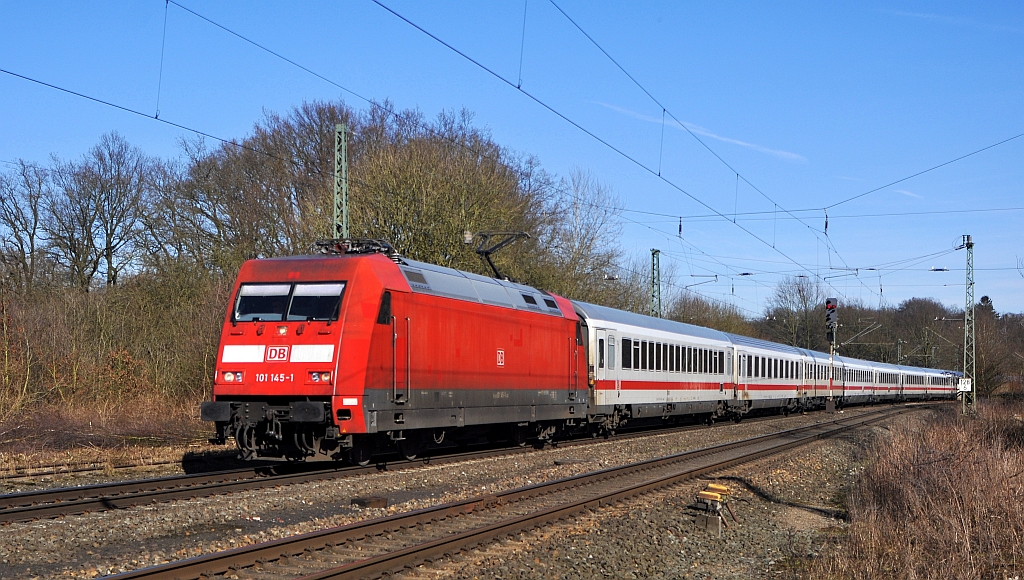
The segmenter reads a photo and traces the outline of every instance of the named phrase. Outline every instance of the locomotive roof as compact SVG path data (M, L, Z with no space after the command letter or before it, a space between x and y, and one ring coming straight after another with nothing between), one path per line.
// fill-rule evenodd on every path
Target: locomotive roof
M399 266L413 291L475 302L543 313L552 315L563 316L555 301L548 293L533 287L505 280L501 280L455 269L403 258Z

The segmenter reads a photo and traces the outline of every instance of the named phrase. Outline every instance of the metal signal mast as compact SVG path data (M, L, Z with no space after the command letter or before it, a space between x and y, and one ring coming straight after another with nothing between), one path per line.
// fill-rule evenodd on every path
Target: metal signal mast
M960 248L966 248L966 296L964 320L964 363L963 368L964 378L969 381L969 385L965 385L962 395L962 414L971 414L976 413L976 356L975 331L974 269L973 252L974 243L971 235L963 235L963 243Z
M650 316L661 318L662 314L661 286L660 271L660 250L656 249L652 249L651 281L650 302Z
M347 143L347 124L336 124L334 134L335 142L334 201L334 215L333 234L335 239L349 239L348 193L348 166Z

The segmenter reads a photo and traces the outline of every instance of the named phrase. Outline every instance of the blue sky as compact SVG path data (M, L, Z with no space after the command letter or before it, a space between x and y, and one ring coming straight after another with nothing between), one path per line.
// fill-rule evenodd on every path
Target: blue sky
M822 209L1024 132L1024 4L1014 2L816 3L555 2L657 100L659 106L596 48L549 0L529 0L525 2L448 2L380 1L508 81L510 86L368 0L294 3L197 2L181 0L179 4L264 45L360 95L433 114L464 107L504 145L537 157L546 170L565 176L574 168L586 169L615 192L624 208L622 249L646 261L651 247L663 250L662 266L679 286L706 282L691 289L758 315L781 276L798 274L823 277L841 299L894 304L912 296L931 297L962 308L965 252L950 252L967 232L975 237L976 296L990 295L999 311L1024 312L1024 280L1014 266L1024 255L1024 137L829 209L828 236ZM342 98L359 108L366 102L199 19L179 6L158 0L77 3L0 1L0 68L153 115L159 102L160 118L226 138L242 137L266 111L283 112L305 100ZM0 73L0 161L79 157L106 131L116 130L151 154L174 157L185 131ZM613 150L538 104L530 94L619 150ZM160 73L165 7L166 36Z

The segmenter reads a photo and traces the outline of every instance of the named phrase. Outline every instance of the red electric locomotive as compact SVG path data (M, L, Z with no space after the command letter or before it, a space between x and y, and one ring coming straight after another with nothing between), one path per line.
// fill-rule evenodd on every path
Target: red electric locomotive
M521 444L531 437L546 437L586 416L588 389L587 360L581 321L568 300L524 285L399 258L387 243L365 240L320 245L323 254L247 261L241 268L225 321L218 355L212 401L202 404L201 419L215 422L220 443L233 436L243 457L276 457L308 460L345 458L364 465L376 453L395 449L410 459L431 446L504 434Z

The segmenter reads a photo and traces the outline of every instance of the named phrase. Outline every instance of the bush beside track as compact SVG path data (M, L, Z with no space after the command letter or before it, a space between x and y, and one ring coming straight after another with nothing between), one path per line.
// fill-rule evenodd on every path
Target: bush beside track
M873 447L867 467L850 493L848 504L850 524L847 533L833 540L821 558L802 568L808 578L1015 578L1024 568L1024 404L982 400L977 417L961 417L959 406L950 405L923 416L921 421L895 424L889 437L879 439Z

